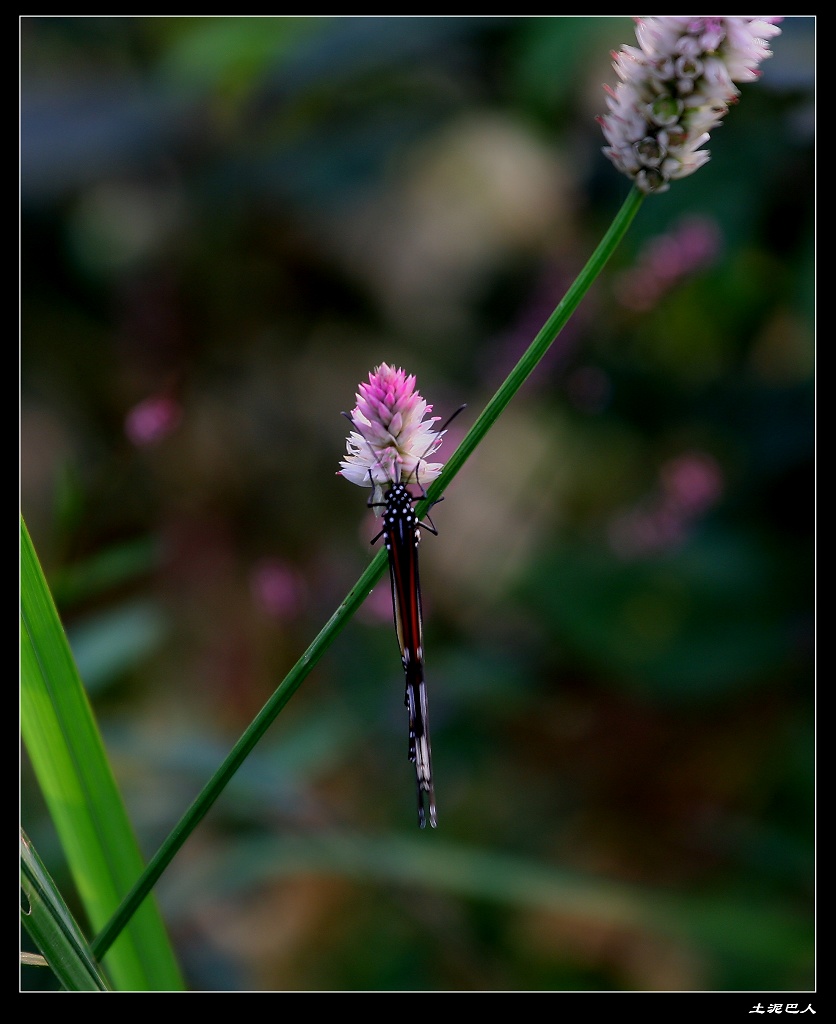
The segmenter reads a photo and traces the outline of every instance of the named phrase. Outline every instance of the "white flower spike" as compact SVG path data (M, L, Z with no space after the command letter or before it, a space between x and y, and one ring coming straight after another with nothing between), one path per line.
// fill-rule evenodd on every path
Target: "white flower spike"
M621 80L615 90L605 85L609 113L598 118L608 144L602 152L645 193L666 191L672 181L690 175L710 159L710 152L702 148L740 93L734 82L748 82L759 78L758 64L772 55L766 41L781 32L775 23L783 19L777 16L667 16L636 19L638 47L626 45L614 56L614 67Z

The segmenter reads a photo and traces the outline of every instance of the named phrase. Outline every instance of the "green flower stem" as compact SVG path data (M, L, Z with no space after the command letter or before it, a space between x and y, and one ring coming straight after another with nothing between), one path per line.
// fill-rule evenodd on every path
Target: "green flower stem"
M383 573L386 563L386 551L381 548L344 600L235 745L216 773L209 781L155 855L105 927L91 944L92 953L100 960L191 833L206 814L232 777L336 637L363 602ZM585 266L510 374L487 405L428 491L426 500L416 506L420 517L440 496L547 351L603 268L628 229L645 195L634 186L606 234Z
M484 436L543 357L609 259L629 227L646 195L634 186L593 254L514 368L486 406L456 450L445 463L443 470L427 491L427 502L416 506L421 517L440 496L471 455Z
M187 839L212 806L232 777L342 629L362 604L382 574L386 564L385 550L381 549L328 621L237 742L219 768L202 790L154 856L106 925L91 943L91 949L96 959L101 959Z

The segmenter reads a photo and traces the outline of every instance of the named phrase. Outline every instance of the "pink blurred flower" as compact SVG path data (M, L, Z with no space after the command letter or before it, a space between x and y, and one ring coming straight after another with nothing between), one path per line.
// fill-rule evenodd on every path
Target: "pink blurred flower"
M638 256L635 266L623 272L615 282L615 291L621 305L636 311L645 311L651 308L672 288L688 277L713 263L720 251L722 238L719 226L713 218L693 216L684 218L669 232L651 239Z
M663 496L665 501L681 509L683 514L689 518L700 514L716 503L722 493L723 485L722 472L715 459L701 452L690 452L671 459L662 466L660 473Z
M287 619L297 614L308 598L302 581L296 571L278 558L264 558L250 572L250 587L256 604L269 616L276 619Z
M147 447L158 443L175 430L182 418L182 407L168 396L156 395L147 398L132 408L128 413L125 420L125 432L130 441L137 447Z
M685 542L698 521L720 498L723 488L723 479L721 467L709 454L692 450L670 459L659 470L659 485L655 492L635 507L618 514L610 524L609 537L611 546L616 553L626 558L644 557L671 549Z

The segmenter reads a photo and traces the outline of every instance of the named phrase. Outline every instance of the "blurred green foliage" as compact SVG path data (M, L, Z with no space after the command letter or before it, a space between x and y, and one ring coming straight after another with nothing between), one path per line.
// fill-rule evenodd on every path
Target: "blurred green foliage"
M380 584L157 886L190 985L196 989L808 990L813 988L814 696L814 18L786 18L770 58L712 138L707 167L644 203L625 243L524 389L450 489L421 554L439 813L438 834L414 834L411 770L387 583ZM606 229L630 186L599 152L611 50L635 41L629 17L25 17L21 18L21 506L69 633L147 858L364 568L373 532L361 494L335 475L356 385L381 360L405 366L441 416L465 402L474 417L543 323ZM80 922L41 802L23 764L22 822ZM599 912L628 892L637 912L624 921ZM576 902L535 898L565 878Z

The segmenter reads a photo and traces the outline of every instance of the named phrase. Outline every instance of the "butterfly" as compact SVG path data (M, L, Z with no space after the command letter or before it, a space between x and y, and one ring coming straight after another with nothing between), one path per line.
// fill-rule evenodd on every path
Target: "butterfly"
M415 510L415 503L426 498L427 494L419 480L420 459L415 463L414 482L421 492L418 496L409 491L411 481L403 479L385 485L381 501L368 500L369 508L382 508L382 528L370 543L375 543L382 537L387 552L392 596L394 621L405 678L405 705L408 711L408 758L415 765L419 827L424 828L428 819L432 827L437 827L437 812L433 776L427 690L425 675L422 604L418 552L422 529L436 536L438 532L428 513L425 521L418 520ZM455 416L466 407L462 406L447 420L439 434L443 432ZM444 499L439 497L432 506ZM370 482L374 483L370 469Z

